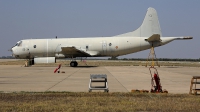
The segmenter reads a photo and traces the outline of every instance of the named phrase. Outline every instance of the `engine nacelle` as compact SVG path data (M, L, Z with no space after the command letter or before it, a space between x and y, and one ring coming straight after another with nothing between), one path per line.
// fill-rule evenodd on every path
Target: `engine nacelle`
M54 57L37 57L39 58L34 58L34 62L35 64L40 63L56 63L56 58Z

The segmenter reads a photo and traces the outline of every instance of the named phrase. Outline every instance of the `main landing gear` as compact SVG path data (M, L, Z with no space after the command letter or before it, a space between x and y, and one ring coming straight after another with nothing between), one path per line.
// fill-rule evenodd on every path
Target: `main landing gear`
M77 61L71 61L70 63L70 67L77 67L78 65Z

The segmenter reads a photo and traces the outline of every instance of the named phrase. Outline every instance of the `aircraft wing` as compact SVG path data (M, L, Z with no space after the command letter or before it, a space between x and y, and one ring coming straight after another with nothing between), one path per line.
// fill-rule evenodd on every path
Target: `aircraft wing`
M69 46L71 47L67 46L69 47L61 47L63 54L75 56L83 56L88 57L93 56L98 54L98 52L92 51L88 51L84 49L80 49L74 46Z

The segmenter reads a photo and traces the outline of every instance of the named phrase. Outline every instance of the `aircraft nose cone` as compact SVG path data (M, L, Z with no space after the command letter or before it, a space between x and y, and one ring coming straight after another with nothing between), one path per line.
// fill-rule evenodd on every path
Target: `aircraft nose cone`
M16 52L17 52L14 46L11 50L12 54L13 57L17 58L17 56Z
M15 55L13 51L14 51L12 47L10 50L12 52L12 56L15 57Z

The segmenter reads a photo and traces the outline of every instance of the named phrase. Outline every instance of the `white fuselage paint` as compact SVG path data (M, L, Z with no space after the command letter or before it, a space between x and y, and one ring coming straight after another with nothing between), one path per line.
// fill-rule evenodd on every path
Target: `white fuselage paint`
M75 46L76 48L85 50L87 52L97 52L97 54L92 56L95 57L107 57L105 56L114 57L124 55L137 52L151 48L151 43L147 41L144 40L148 38L149 37L95 37L89 38L69 38L49 39L36 39L20 40L22 41L22 45L20 46L16 46L12 48L13 54L18 58L28 58L29 55L31 55L31 58L40 57L55 57L58 55L63 55L60 57L64 58L70 56L71 57L70 53L63 53L61 47L70 47ZM162 42L154 42L154 47L160 46L172 41L176 39L175 37L168 37L166 38L161 38ZM64 55L65 57L62 56ZM78 56L81 57L83 56Z

